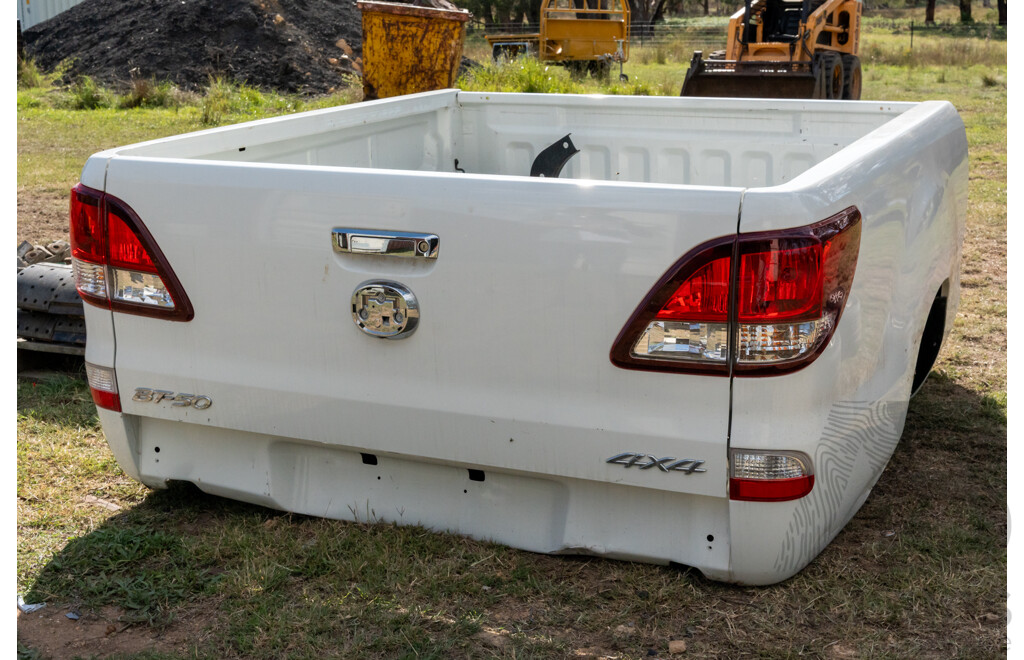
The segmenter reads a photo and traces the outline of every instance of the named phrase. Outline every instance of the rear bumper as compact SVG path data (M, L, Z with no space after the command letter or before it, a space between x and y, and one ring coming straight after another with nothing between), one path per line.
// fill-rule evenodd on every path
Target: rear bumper
M205 492L285 511L343 520L418 525L437 531L447 531L536 552L589 555L662 564L673 562L694 567L715 580L730 580L729 503L727 499L570 478L541 476L384 454L366 454L353 449L273 436L103 411L99 413L110 446L126 473L151 487L160 489L175 480L192 482Z
M813 457L816 479L813 491L801 500L786 502L745 502L713 497L552 475L541 475L383 453L370 455L353 448L99 410L104 431L115 456L127 474L153 488L164 488L170 480L189 481L205 492L285 511L342 520L416 525L542 553L589 555L659 564L678 563L696 568L711 579L753 585L773 584L791 577L815 558L859 509L886 464L902 430L906 404L837 404L829 411L821 436L802 442L796 435L777 432L785 425L796 431L800 425L783 413L761 443L738 422L734 443L805 449Z

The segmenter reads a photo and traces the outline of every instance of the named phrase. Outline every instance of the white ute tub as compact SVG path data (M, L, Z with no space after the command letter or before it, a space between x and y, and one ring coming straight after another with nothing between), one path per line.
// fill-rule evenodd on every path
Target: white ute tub
M902 434L909 398L927 372L956 313L967 188L967 146L963 125L951 104L499 94L445 90L249 122L101 152L89 158L72 198L72 235L78 288L86 300L89 381L109 445L125 473L156 489L180 479L211 493L306 515L424 525L539 552L584 554L695 567L713 580L766 585L792 576L820 553L865 501ZM538 159L550 145L564 158ZM536 161L548 176L528 176Z

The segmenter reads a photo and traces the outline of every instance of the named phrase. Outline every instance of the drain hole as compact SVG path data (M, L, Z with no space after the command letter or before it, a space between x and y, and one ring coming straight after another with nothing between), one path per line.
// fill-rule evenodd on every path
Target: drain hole
M473 469L469 469L469 480L474 481L483 482L485 479L485 475L484 471L480 470Z
M161 451L159 446L155 446L157 447L154 447L155 453L159 453Z
M709 542L713 542L714 540L714 536L710 534L708 535L707 536L707 541Z
M362 463L368 465L377 465L378 461L377 456L373 454L361 453Z

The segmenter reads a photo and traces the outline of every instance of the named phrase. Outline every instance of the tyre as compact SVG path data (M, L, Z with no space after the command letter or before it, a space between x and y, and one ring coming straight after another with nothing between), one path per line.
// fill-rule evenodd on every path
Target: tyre
M592 78L603 82L608 80L611 66L609 62L601 60L595 60L589 62L587 65L587 69Z
M844 86L844 71L842 59L837 53L828 52L823 54L821 60L822 73L824 76L824 94L823 98L830 99L842 99Z
M911 397L917 394L927 378L939 354L945 333L945 326L947 306L947 300L940 288L934 300L925 324L917 358L911 390Z
M859 100L861 96L862 75L859 57L852 55L843 55L842 60L844 75L843 93L842 98L848 100Z
M580 81L586 77L588 71L587 62L583 61L570 61L565 63L565 67L568 69L571 80Z

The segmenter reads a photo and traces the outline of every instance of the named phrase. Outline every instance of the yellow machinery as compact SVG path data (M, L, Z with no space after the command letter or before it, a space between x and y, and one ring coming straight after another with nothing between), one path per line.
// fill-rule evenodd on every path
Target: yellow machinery
M613 62L619 62L621 78L621 64L628 60L629 4L623 0L544 0L541 7L539 33L517 34L485 35L491 46L494 59L510 58L523 54L535 54L539 60L564 65L575 75L582 76L588 72L595 77L607 77Z
M861 68L858 55L861 0L745 0L745 6L730 18L726 50L704 59L700 50L695 52L681 92L682 96L709 96L837 99L859 99L861 90Z

